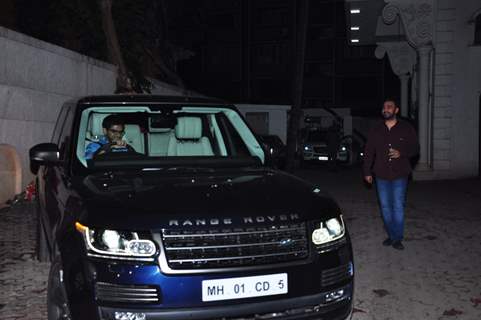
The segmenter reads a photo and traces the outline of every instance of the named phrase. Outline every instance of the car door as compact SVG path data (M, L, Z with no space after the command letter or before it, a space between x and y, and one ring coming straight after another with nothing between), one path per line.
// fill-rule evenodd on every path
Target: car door
M45 167L43 172L45 184L45 193L46 229L51 231L48 235L50 244L54 243L56 231L64 211L65 205L69 192L70 179L68 174L70 161L71 141L73 122L75 106L67 104L62 107L61 114L58 121L62 121L58 132L54 132L53 140L52 142L57 144L59 148L59 156L61 161L60 165Z

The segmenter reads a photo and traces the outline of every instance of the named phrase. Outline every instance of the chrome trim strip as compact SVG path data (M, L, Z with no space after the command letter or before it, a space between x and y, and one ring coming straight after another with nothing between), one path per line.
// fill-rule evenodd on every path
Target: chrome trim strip
M279 240L274 242L255 243L243 244L227 245L213 246L209 246L187 247L168 247L164 249L168 251L177 250L196 250L207 249L228 248L248 247L250 246L255 247L253 246L272 245L279 244ZM303 241L309 241L306 239L298 239L296 240L291 240L292 242L291 243Z
M287 228L283 229L267 230L263 231L241 232L235 232L217 233L195 234L170 235L165 235L163 234L166 229L162 229L162 234L164 238L172 238L177 237L175 238L196 237L216 236L235 235L242 235L246 234L248 235L260 233L281 232L297 230L303 231L305 230L302 227L298 228Z
M112 260L120 260L137 261L141 261L152 262L156 259L152 258L133 258L129 257L111 256L101 255L97 254L87 253L87 256L95 258L107 259Z
M257 255L245 256L225 257L213 258L191 259L171 259L170 262L179 263L188 262L209 261L217 261L222 260L220 261L237 260L264 257L270 257L275 256L290 255L300 253L309 253L307 252L309 251L306 250L302 251L297 251L281 253L269 254Z

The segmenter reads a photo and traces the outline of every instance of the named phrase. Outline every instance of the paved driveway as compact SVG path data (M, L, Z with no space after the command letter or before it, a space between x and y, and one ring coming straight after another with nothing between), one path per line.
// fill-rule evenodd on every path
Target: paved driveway
M407 205L405 250L401 252L380 245L385 237L374 190L364 188L358 170L345 170L335 173L327 172L319 167L297 173L328 191L338 200L344 212L353 241L356 267L355 311L352 319L359 320L463 319L470 320L481 320L481 180L469 180L430 182L415 182L410 185ZM45 319L46 283L49 264L36 262L33 258L35 239L35 217L32 204L23 204L6 211L0 209L0 320L23 319Z

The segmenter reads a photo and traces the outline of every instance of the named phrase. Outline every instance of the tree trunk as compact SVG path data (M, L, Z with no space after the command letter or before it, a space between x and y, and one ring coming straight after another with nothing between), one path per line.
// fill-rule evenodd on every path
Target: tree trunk
M308 0L297 0L296 8L299 8L299 19L297 25L297 33L295 67L295 71L293 87L293 105L290 114L287 143L287 159L286 170L293 173L295 166L295 162L296 148L298 144L299 127L301 112L303 92L304 67L305 63L305 55L306 37L308 20L309 2ZM303 149L298 151L302 153Z
M118 67L117 82L116 84L117 88L116 92L133 92L132 84L128 76L126 65L125 65L120 47L116 30L112 14L112 6L113 0L98 0L100 6L102 17L102 25L106 40L110 58L111 62Z

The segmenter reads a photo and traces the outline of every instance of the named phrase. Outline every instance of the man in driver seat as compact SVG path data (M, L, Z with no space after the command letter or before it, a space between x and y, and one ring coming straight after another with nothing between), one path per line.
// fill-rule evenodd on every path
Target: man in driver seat
M121 116L115 115L106 116L102 122L103 131L104 135L96 142L92 142L87 146L85 154L85 158L88 160L101 155L116 153L120 153L135 152L135 150L122 139L125 133L125 125L124 121Z

